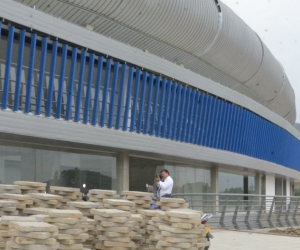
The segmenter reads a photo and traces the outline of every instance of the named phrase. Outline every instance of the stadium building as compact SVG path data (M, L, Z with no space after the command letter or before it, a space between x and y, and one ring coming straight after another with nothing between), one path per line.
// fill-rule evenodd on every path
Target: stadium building
M175 182L174 193L232 193L282 195L292 195L295 183L300 179L300 134L294 127L296 113L294 92L281 64L275 58L257 34L223 3L217 0L79 0L0 0L0 28L1 32L0 49L0 182L9 184L16 180L40 181L55 185L79 187L85 182L89 188L144 191L146 183L153 184L155 174L164 168L168 169Z

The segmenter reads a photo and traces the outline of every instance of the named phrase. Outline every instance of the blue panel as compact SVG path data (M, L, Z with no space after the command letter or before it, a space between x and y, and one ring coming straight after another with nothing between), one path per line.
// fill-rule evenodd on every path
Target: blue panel
M173 124L174 118L174 113L176 102L175 103L176 99L176 96L178 88L178 84L176 82L173 84L172 93L172 98L170 106L170 111L169 120L167 136L168 139L171 139L172 133L172 123L174 128L176 126L174 122ZM179 103L180 101L181 100L177 100Z
M205 105L207 100L207 95L204 93L202 93L201 96L199 103L200 107L199 106L199 110L197 122L196 128L197 126L195 137L195 143L193 144L197 144L199 145L201 140L201 136L204 118L203 116L204 116Z
M32 83L33 77L34 67L34 63L36 50L36 46L37 34L32 34L31 39L31 45L29 61L28 70L27 82L26 91L25 110L24 112L27 113L31 112L30 108L31 92Z
M177 122L180 124L178 124L176 140L178 141L182 138L180 137L181 135L182 128L184 117L184 113L186 102L186 96L187 88L188 87L184 86L182 92L181 99L181 103L180 112L178 117L179 121Z
M114 65L114 74L112 86L110 102L109 116L108 123L108 128L112 128L113 124L114 113L115 107L116 91L118 82L119 72L119 62L115 62Z
M224 100L220 100L220 111L218 120L218 124L217 128L215 144L215 148L220 149L220 147L221 135L224 129L224 125L225 109L225 104L226 104Z
M170 100L172 85L172 81L169 80L167 84L167 88L166 103L164 115L163 121L162 136L164 138L166 137L166 133L167 129L169 108Z
M207 94L206 101L204 107L204 114L203 119L201 123L201 132L200 145L205 146L205 140L207 132L207 126L209 119L210 115L211 99L212 97L208 95Z
M150 118L151 104L152 98L152 94L154 79L154 74L151 74L150 77L148 91L147 108L146 110L145 117L144 131L143 132L144 134L148 134L148 126Z
M143 119L144 108L145 98L147 83L148 73L149 72L145 71L143 73L143 78L141 94L139 110L139 115L137 129L137 133L141 133L141 131Z
M130 132L134 132L136 124L136 111L138 102L139 88L140 83L141 71L139 68L136 73L136 78L135 89L133 101L131 112L131 117Z
M231 151L232 151L232 148L233 142L235 139L235 135L236 137L235 132L237 116L237 106L235 105L233 105L233 110L231 118L231 123L230 132L228 136L229 141L228 150Z
M60 119L61 117L62 102L64 86L65 77L66 65L67 58L68 46L69 45L65 44L64 43L61 58L61 63L59 80L57 104L56 115L56 119Z
M128 124L129 112L131 101L132 83L133 79L134 69L133 67L130 67L129 74L127 89L126 97L126 101L124 113L123 127L122 129L123 131L127 131Z
M197 91L196 94L195 99L195 103L193 119L192 123L190 139L189 142L193 144L194 144L195 140L196 131L197 127L197 123L198 119L197 120L199 113L199 109L200 103L199 105L201 93Z
M193 117L195 116L194 114L195 104L195 100L196 90L193 90L191 96L191 100L189 110L189 114L187 126L187 132L185 138L185 142L190 142L191 128L193 121Z
M209 118L207 122L207 126L206 131L207 131L206 135L205 144L207 147L210 147L211 140L210 140L214 124L214 118L217 106L217 99L214 97L211 98L211 103L209 111Z
M54 82L56 70L57 51L58 46L58 42L56 41L54 41L52 47L52 58L50 71L49 80L48 93L47 98L46 113L46 117L50 117L52 112L53 93L54 86Z
M244 127L245 132L244 133L244 137L242 143L242 153L246 155L247 155L247 150L248 140L249 132L250 116L250 112L247 110L243 111L246 112L246 122L244 126L245 128Z
M99 103L100 90L102 77L103 63L104 59L103 56L99 56L98 59L98 63L96 80L95 87L95 92L93 108L92 123L93 126L96 126L97 124L98 117Z
M116 124L115 128L118 130L120 129L121 119L123 107L123 101L125 85L126 75L127 68L126 64L123 64L122 69L121 81L120 86L118 100L118 106L117 111Z
M112 59L108 59L106 62L106 72L104 86L103 90L102 103L101 113L100 122L100 126L103 127L104 127L106 118L107 100L108 96L108 92L109 88L110 80L111 69Z
M166 78L163 78L162 83L162 88L160 101L159 110L157 126L156 133L156 137L160 137L161 127L162 120L162 116L163 112L165 99L166 83L167 82Z
M212 121L212 129L210 131L208 145L210 147L215 147L216 143L217 129L219 118L221 104L221 100L220 99L216 99L215 110L213 114Z
M180 136L180 140L183 141L185 141L186 132L188 119L189 115L190 106L191 94L191 88L187 88L186 100L185 101L184 114L182 124L182 128Z
M10 74L12 58L13 47L14 37L14 26L10 26L9 28L8 41L6 53L6 63L5 70L4 83L2 97L2 109L7 109L8 103L8 94L10 82Z
M182 98L181 92L182 94L182 88L183 88L181 84L178 84L177 91L177 95L175 103L175 107L174 118L173 122L172 135L171 139L174 140L176 140L177 132L177 128L178 130L179 125L178 121L179 117L180 104L182 99L181 96Z
M233 146L233 151L236 152L241 153L241 149L240 145L241 145L240 143L243 137L244 133L244 129L243 125L245 122L245 115L244 108L243 110L240 106L238 110L239 114L237 124L237 137Z
M37 93L36 109L35 113L36 115L40 115L41 113L41 105L43 97L43 92L45 76L45 70L47 53L48 39L49 38L45 37L42 40L42 46L40 63L39 76L38 86Z
M25 30L21 30L20 33L19 50L18 59L18 63L16 75L15 95L14 98L14 106L13 110L16 111L20 110L19 109L20 95L21 84L22 74L23 60L24 56L24 52L25 38L26 32ZM1 36L1 21L0 23L0 38Z
M76 67L78 48L73 48L72 51L72 58L70 70L68 86L67 99L66 114L66 118L64 119L68 121L71 119L72 105L73 90L74 86L74 82Z
M89 63L88 80L87 79L86 95L85 102L83 119L83 123L86 124L89 122L90 101L91 97L91 91L93 78L94 68L94 64L95 56L94 54L90 54Z
M160 76L156 76L156 85L153 104L152 113L150 129L150 134L151 136L154 135L155 124L156 120L156 113L158 102L158 98L160 86L161 77Z
M225 125L224 130L222 134L221 147L222 150L226 150L228 142L228 138L227 137L229 128L230 118L231 114L232 104L231 104L227 102L226 103L226 107L225 112L226 110L225 121Z

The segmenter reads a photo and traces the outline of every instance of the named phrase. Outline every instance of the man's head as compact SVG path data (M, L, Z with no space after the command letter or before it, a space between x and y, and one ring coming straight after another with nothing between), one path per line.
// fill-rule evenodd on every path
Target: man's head
M169 171L166 169L165 169L161 171L161 174L164 180L165 179L169 176Z

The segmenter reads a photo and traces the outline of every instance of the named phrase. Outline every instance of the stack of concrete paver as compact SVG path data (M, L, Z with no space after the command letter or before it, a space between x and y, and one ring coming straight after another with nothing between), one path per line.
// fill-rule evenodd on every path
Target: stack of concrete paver
M49 210L48 208L36 207L32 207L34 208L28 208L24 209L24 215L30 216L33 215L47 215Z
M141 249L144 243L145 245L146 240L144 236L146 231L145 228L146 223L144 221L142 215L138 214L131 214L131 220L130 224L131 224L133 229L132 230L133 233L132 240L135 244L137 248L137 249Z
M87 222L89 226L88 229L87 233L90 237L85 241L84 246L85 248L94 249L95 249L95 246L98 242L97 235L98 237L98 232L96 228L96 227L97 222L93 219L94 217L95 216L91 213L91 209L98 209L102 207L100 204L92 202L83 202L77 201L79 202L69 202L68 205L69 205L71 210L72 209L79 210L82 214L88 218Z
M76 188L61 187L55 186L51 186L50 189L50 193L55 195L59 195L63 197L63 198L61 201L61 209L69 209L68 202L71 201L77 201L81 200L81 196L80 189Z
M145 231L143 235L144 240L145 242L145 246L143 246L143 244L141 249L156 249L157 242L159 241L161 236L160 234L159 225L167 223L167 222L164 221L165 213L164 211L156 210L150 210L140 209L136 212L141 215L145 224Z
M12 222L16 221L29 222L34 222L38 221L34 218L18 216L2 216L0 219L0 249L6 249L6 245L7 241L9 241L11 237L9 231L9 223Z
M144 192L128 191L122 191L122 195L126 196L124 197L125 199L133 202L136 204L136 208L139 209L149 209L151 204L153 194L148 192Z
M113 209L92 209L91 212L95 215L94 219L98 222L97 228L99 232L99 236L98 237L99 241L97 245L96 244L96 249L136 249L135 243L132 241L132 237L135 235L132 231L131 216L130 212Z
M42 217L44 222L54 225L58 227L58 234L55 238L60 244L59 249L82 250L83 248L83 244L89 237L87 233L89 226L87 222L87 217L83 217L81 212L76 210L67 210L49 209L47 214ZM39 215L36 216L39 217Z
M17 209L18 203L17 201L7 200L0 200L0 216L11 216L18 215L18 211Z
M161 207L161 209L165 211L169 210L178 209L185 209L189 207L189 205L184 199L178 198L160 198L160 202L156 203Z
M89 201L91 202L95 202L103 206L103 200L106 199L120 199L120 194L119 196L115 190L108 190L94 189L90 189L88 193Z
M11 235L11 239L7 243L7 250L14 249L27 250L31 249L48 250L54 250L59 249L59 245L55 238L59 229L55 226L47 223L41 222L23 222L15 221L9 223L9 229L10 227L9 234Z
M21 190L20 186L16 185L12 185L0 184L0 194L4 193L17 194L21 194Z
M11 215L18 215L16 214L23 215L24 213L24 211L25 209L33 206L33 200L30 195L16 194L4 193L6 194L0 194L0 200L9 200L13 201L18 202L17 207L18 212L14 214L8 214ZM7 213L6 215L8 215Z
M171 210L166 212L165 220L171 225L160 225L159 228L161 236L159 240L156 245L157 249L186 249L195 250L204 249L203 243L198 244L198 239L203 238L204 232L204 227L201 223L199 213L192 211Z
M136 213L135 203L127 200L117 199L105 199L104 201L103 199L104 207L104 208L109 209L114 209L126 211L133 213Z
M22 194L35 193L45 193L46 191L46 183L39 182L35 182L19 181L15 181L14 184L19 186Z
M33 201L33 206L35 207L52 208L56 209L56 208L60 209L62 205L61 202L63 198L62 196L50 194L40 193L29 193L31 194L27 194L32 197Z

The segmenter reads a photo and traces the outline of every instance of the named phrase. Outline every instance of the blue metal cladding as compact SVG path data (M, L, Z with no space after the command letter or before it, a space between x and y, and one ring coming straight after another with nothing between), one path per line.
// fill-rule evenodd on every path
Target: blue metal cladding
M16 75L16 82L15 89L14 106L13 110L15 111L19 111L20 95L21 86L22 72L23 64L24 54L25 38L26 32L25 30L21 30L20 35L19 46L18 63ZM1 22L0 24L0 37L1 35Z
M112 128L113 124L114 113L115 107L115 103L116 91L118 78L119 72L119 62L115 62L114 67L114 74L112 86L111 95L110 107L109 111L108 128Z
M97 76L96 75L95 91L93 108L92 121L92 125L96 127L98 116L99 98L100 92L101 83L103 66L103 60L104 60L103 56L99 56L98 59Z
M126 64L114 59L108 59L104 62L103 56L91 53L87 59L84 49L78 56L78 48L72 44L62 43L62 49L58 48L58 41L53 41L52 46L48 44L50 37L38 37L42 42L37 42L38 34L30 33L32 39L25 40L26 30L20 30L18 37L15 26L8 26L3 34L7 37L7 45L1 107L5 109L13 105L13 111L19 111L24 96L25 104L24 113L35 111L35 115L41 115L42 102L46 76L49 74L46 103L46 117L53 116L53 107L56 107L55 118L70 121L72 117L72 110L75 110L74 121L79 122L82 116L84 125L90 122L94 126L98 125L119 130L122 125L122 130L179 141L192 144L230 151L282 165L299 171L300 153L300 142L285 130L246 109L240 107L234 104L202 92L145 70L137 69L131 65L128 70ZM9 98L10 82L14 44L19 45L18 54L14 98ZM25 95L21 93L23 70L27 71L26 91ZM48 54L52 54L49 73L46 70L46 58ZM29 54L28 63L24 61L24 54ZM40 51L38 62L36 62L36 50ZM37 86L37 92L35 97L32 85ZM25 46L25 42L30 42L30 50ZM89 67L85 82L85 67ZM58 53L61 53L61 61L57 62ZM67 63L69 67L68 77L66 75L66 67ZM54 82L58 82L58 90L55 89ZM53 98L53 94L57 91L57 99ZM0 21L0 35L3 28ZM58 63L60 63L59 73L57 73ZM93 98L93 107L89 107ZM96 78L93 71L97 71ZM65 117L61 114L65 110ZM62 98L66 95L66 101ZM84 104L80 105L84 98ZM74 97L76 102L72 103ZM64 86L66 80L67 86Z
M72 100L74 85L75 74L76 70L77 56L78 50L77 48L73 48L72 51L71 68L70 66L69 78L68 87L67 98L66 117L66 121L68 121L71 119L72 109Z
M43 92L45 75L46 58L47 54L48 38L49 37L44 37L42 41L42 46L40 64L40 71L38 83L37 97L35 114L38 115L42 114L41 113L41 105Z
M89 61L89 67L87 84L86 91L85 104L84 108L83 123L86 124L89 122L90 101L91 97L91 91L93 78L94 66L95 54L90 54Z
M31 44L29 61L28 70L27 82L26 89L25 110L24 111L26 114L30 112L31 104L30 106L31 96L31 91L33 78L34 64L36 49L37 34L32 34L31 39Z
M66 63L67 59L68 45L66 44L64 44L62 49L61 62L60 74L59 81L57 102L56 115L56 119L60 119L61 117L62 102L64 83L65 79Z
M131 112L131 117L130 132L134 132L135 131L136 117L136 113L139 92L140 79L141 75L141 71L139 68L136 72L136 77L135 88L133 102Z

